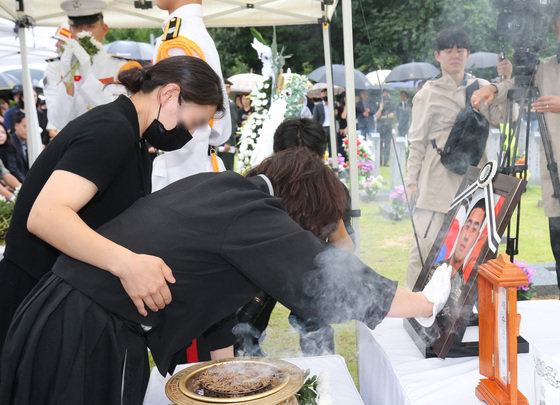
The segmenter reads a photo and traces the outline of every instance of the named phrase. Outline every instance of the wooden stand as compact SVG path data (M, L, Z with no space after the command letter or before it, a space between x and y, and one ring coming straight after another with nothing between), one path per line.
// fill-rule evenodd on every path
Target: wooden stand
M503 405L528 404L527 398L517 389L517 338L519 334L520 316L517 312L517 287L528 283L527 276L520 268L511 263L506 254L501 254L498 258L480 266L478 272L479 328L479 373L489 378L481 380L475 391L476 397L490 405Z

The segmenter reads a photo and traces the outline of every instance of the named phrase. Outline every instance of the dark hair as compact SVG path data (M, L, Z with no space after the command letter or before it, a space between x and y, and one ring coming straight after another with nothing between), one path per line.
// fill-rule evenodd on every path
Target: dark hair
M4 129L6 133L6 140L5 142L0 144L0 148L3 149L8 148L11 143L11 137L10 133L7 128L3 123L0 123L0 127L4 128Z
M326 151L328 140L321 124L315 120L304 118L287 120L281 123L276 130L274 135L273 150L276 153L294 147L306 147L320 157L322 157Z
M25 117L25 113L21 111L17 111L17 110L12 113L11 119L13 123L13 125L21 123L22 121Z
M291 148L276 154L266 159L260 164L248 172L247 177L263 174L269 178L273 186L275 195L281 198L285 208L290 217L303 228L310 231L319 238L324 239L335 230L338 222L343 216L347 205L347 201L344 187L332 170L306 148Z
M0 122L0 127L2 127L7 135L8 135L8 130L6 126L4 125L5 124Z
M440 32L436 38L436 50L439 52L444 49L450 49L456 46L459 48L464 48L470 51L470 41L468 36L464 30L460 28L456 27L451 27L453 28L448 28Z
M482 209L486 215L486 211L485 200L486 199L482 198L476 202L469 213L469 215L476 209Z
M133 94L138 92L149 93L158 87L173 83L177 84L181 90L181 98L186 101L201 105L217 105L217 112L223 113L225 110L222 89L222 80L207 63L198 58L189 56L174 56L162 60L154 65L141 69L136 67L120 72L118 78L119 82L123 85Z

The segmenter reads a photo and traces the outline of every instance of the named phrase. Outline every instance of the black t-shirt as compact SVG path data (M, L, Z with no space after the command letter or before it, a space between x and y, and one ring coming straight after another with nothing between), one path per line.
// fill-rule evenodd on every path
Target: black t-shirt
M344 110L344 106L340 105L342 106L337 107L338 114L337 112L337 114L340 126L339 127L340 130L346 129L347 127L347 119L345 119L341 118Z
M5 257L16 264L37 279L50 270L60 252L53 247L27 231L27 220L32 206L47 180L55 170L63 170L71 172L91 181L97 186L98 192L78 213L87 225L94 229L121 213L139 198L149 193L151 189L151 165L145 144L139 141L139 124L135 107L127 97L123 96L111 103L97 107L70 122L49 144L39 156L28 173L18 196L9 230L7 235Z

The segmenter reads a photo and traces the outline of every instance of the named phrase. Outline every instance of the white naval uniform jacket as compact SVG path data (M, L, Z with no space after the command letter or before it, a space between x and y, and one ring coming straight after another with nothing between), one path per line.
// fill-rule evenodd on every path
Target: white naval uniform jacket
M476 78L467 74L464 82L459 87L449 75L427 82L421 90L414 96L413 103L411 125L408 132L409 154L407 162L407 171L406 186L418 184L419 194L416 207L442 213L446 213L463 179L462 175L455 174L444 167L437 151L431 144L431 139L435 140L438 148L443 149L459 111L465 107L466 101L466 88L477 79L481 88L489 83L485 80ZM502 121L505 115L507 96L507 90L512 87L513 81L509 79L497 84L498 91L492 103L486 107L482 105L482 113L491 122ZM487 161L487 149L481 159L481 165Z
M540 63L535 78L535 84L538 88L541 96L560 96L560 66L557 61L557 56L556 55L543 59ZM560 216L560 205L559 200L553 197L553 191L551 179L547 166L547 162L543 146L541 141L540 152L540 167L541 173L542 195L545 215L548 217L556 217ZM554 160L558 163L560 161L560 113L555 113L549 112L544 114L546 123L551 137Z
M116 82L121 68L130 61L125 59L117 58L108 54L102 49L93 57L91 74L86 77L81 77L79 67L74 80L74 96L67 95L66 86L63 82L68 82L69 78L63 69L59 60L49 63L45 72L46 84L44 91L48 110L48 121L59 130L65 127L68 122L97 106L114 101L121 94L126 94L126 89L122 86L111 84L106 86L107 83Z
M156 191L179 179L202 172L214 171L208 153L209 145L218 146L227 141L231 134L231 122L226 90L222 79L222 88L225 104L225 113L219 118L214 119L212 128L208 125L199 128L192 134L194 138L182 148L178 150L164 153L156 158L153 163L152 182L152 191ZM196 43L203 53L204 59L212 67L219 77L223 79L219 55L214 43L207 31L202 18L202 6L198 4L189 4L176 9L164 22L163 31L171 19L177 17L181 19L181 23L178 34ZM179 48L169 50L170 57L186 54ZM153 61L157 60L158 51L162 42L162 37L158 37L156 44L156 54ZM222 161L218 158L221 171L225 170Z

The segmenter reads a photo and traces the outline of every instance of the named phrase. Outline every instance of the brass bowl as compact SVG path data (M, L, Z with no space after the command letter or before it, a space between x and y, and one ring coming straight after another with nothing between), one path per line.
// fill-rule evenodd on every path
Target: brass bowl
M165 390L169 399L178 405L237 404L260 405L297 404L294 396L304 383L304 373L296 366L288 362L274 359L253 357L245 357L205 362L191 366L173 375L167 383ZM274 386L266 391L241 397L223 398L211 397L197 394L196 391L199 386L198 377L206 370L219 364L244 364L242 363L256 364L270 367L278 377L274 379Z

